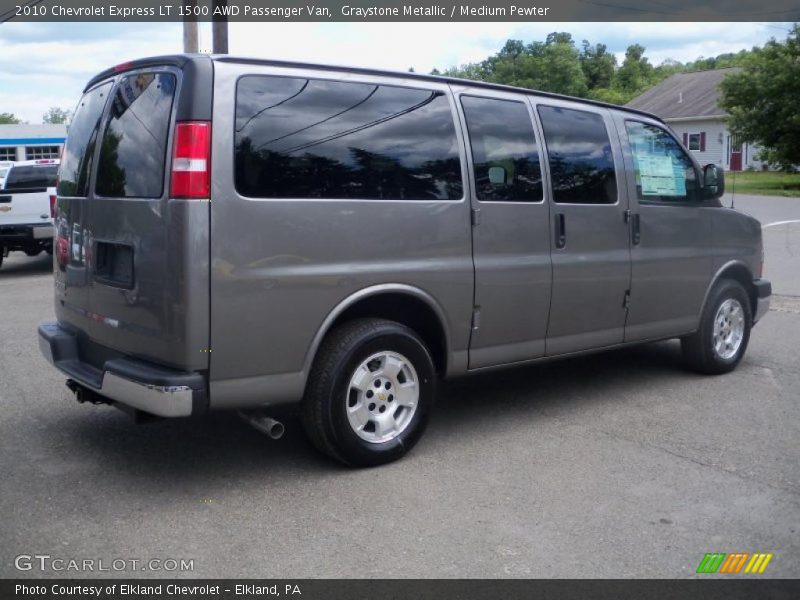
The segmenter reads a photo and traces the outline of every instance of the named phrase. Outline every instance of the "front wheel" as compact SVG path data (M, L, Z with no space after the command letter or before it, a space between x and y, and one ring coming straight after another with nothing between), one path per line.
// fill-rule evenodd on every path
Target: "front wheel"
M681 339L683 353L689 367L699 372L709 374L720 374L729 372L736 368L743 357L748 344L752 322L752 315L749 298L743 286L737 281L724 279L716 283L710 294L702 315L698 331Z
M432 360L426 346L414 331L396 322L379 319L360 319L342 325L328 335L320 348L311 373L303 403L303 422L308 437L320 451L349 465L363 467L388 463L401 457L415 445L423 433L434 401L436 376Z

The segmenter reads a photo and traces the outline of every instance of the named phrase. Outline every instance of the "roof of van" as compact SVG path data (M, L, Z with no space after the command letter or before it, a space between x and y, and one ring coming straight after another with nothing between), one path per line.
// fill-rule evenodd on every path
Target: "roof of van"
M537 90L500 84L435 75L370 68L300 62L225 55L193 54L175 54L142 58L120 64L103 71L91 79L85 87L84 92L98 82L121 72L149 66L168 65L183 67L187 62L197 60L208 60L234 63L338 71L431 81L456 85L464 85L487 89L518 92L527 94L534 93L539 96L573 101L642 115L663 122L661 117L646 111L599 101Z

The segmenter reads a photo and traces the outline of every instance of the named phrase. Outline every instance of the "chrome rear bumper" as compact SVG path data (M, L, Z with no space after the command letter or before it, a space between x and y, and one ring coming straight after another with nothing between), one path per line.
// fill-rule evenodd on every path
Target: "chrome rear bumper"
M111 401L155 415L165 417L185 417L204 410L207 404L206 382L203 376L197 373L188 373L165 368L127 357L107 360L101 369L81 360L79 356L77 336L54 321L41 323L38 330L40 350L47 360L76 383Z

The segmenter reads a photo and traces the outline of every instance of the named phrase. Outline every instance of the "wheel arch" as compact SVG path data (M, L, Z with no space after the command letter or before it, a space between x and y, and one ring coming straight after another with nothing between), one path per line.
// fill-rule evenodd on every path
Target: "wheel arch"
M739 282L744 288L750 301L751 318L754 313L757 300L757 292L753 283L753 274L748 266L743 262L736 260L731 260L722 265L715 274L707 288L703 301L701 309L701 314L705 308L712 290L715 285L722 279L730 279Z
M352 319L368 317L391 319L407 326L418 334L430 351L437 373L441 375L445 374L450 363L450 338L448 326L444 311L435 298L422 289L405 284L379 284L362 289L352 294L340 302L325 318L314 337L305 358L303 373L307 376L321 344L326 335L339 325Z

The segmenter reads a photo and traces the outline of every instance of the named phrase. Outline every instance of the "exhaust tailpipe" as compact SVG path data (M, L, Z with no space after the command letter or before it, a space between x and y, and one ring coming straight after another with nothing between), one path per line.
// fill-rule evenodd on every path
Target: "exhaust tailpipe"
M259 412L245 413L240 411L240 416L253 427L265 434L272 439L277 440L281 438L285 432L285 427L283 423L265 414Z
M82 404L87 402L95 405L104 404L111 404L111 401L107 398L79 384L71 379L67 379L66 384L67 388L72 391L77 401Z

